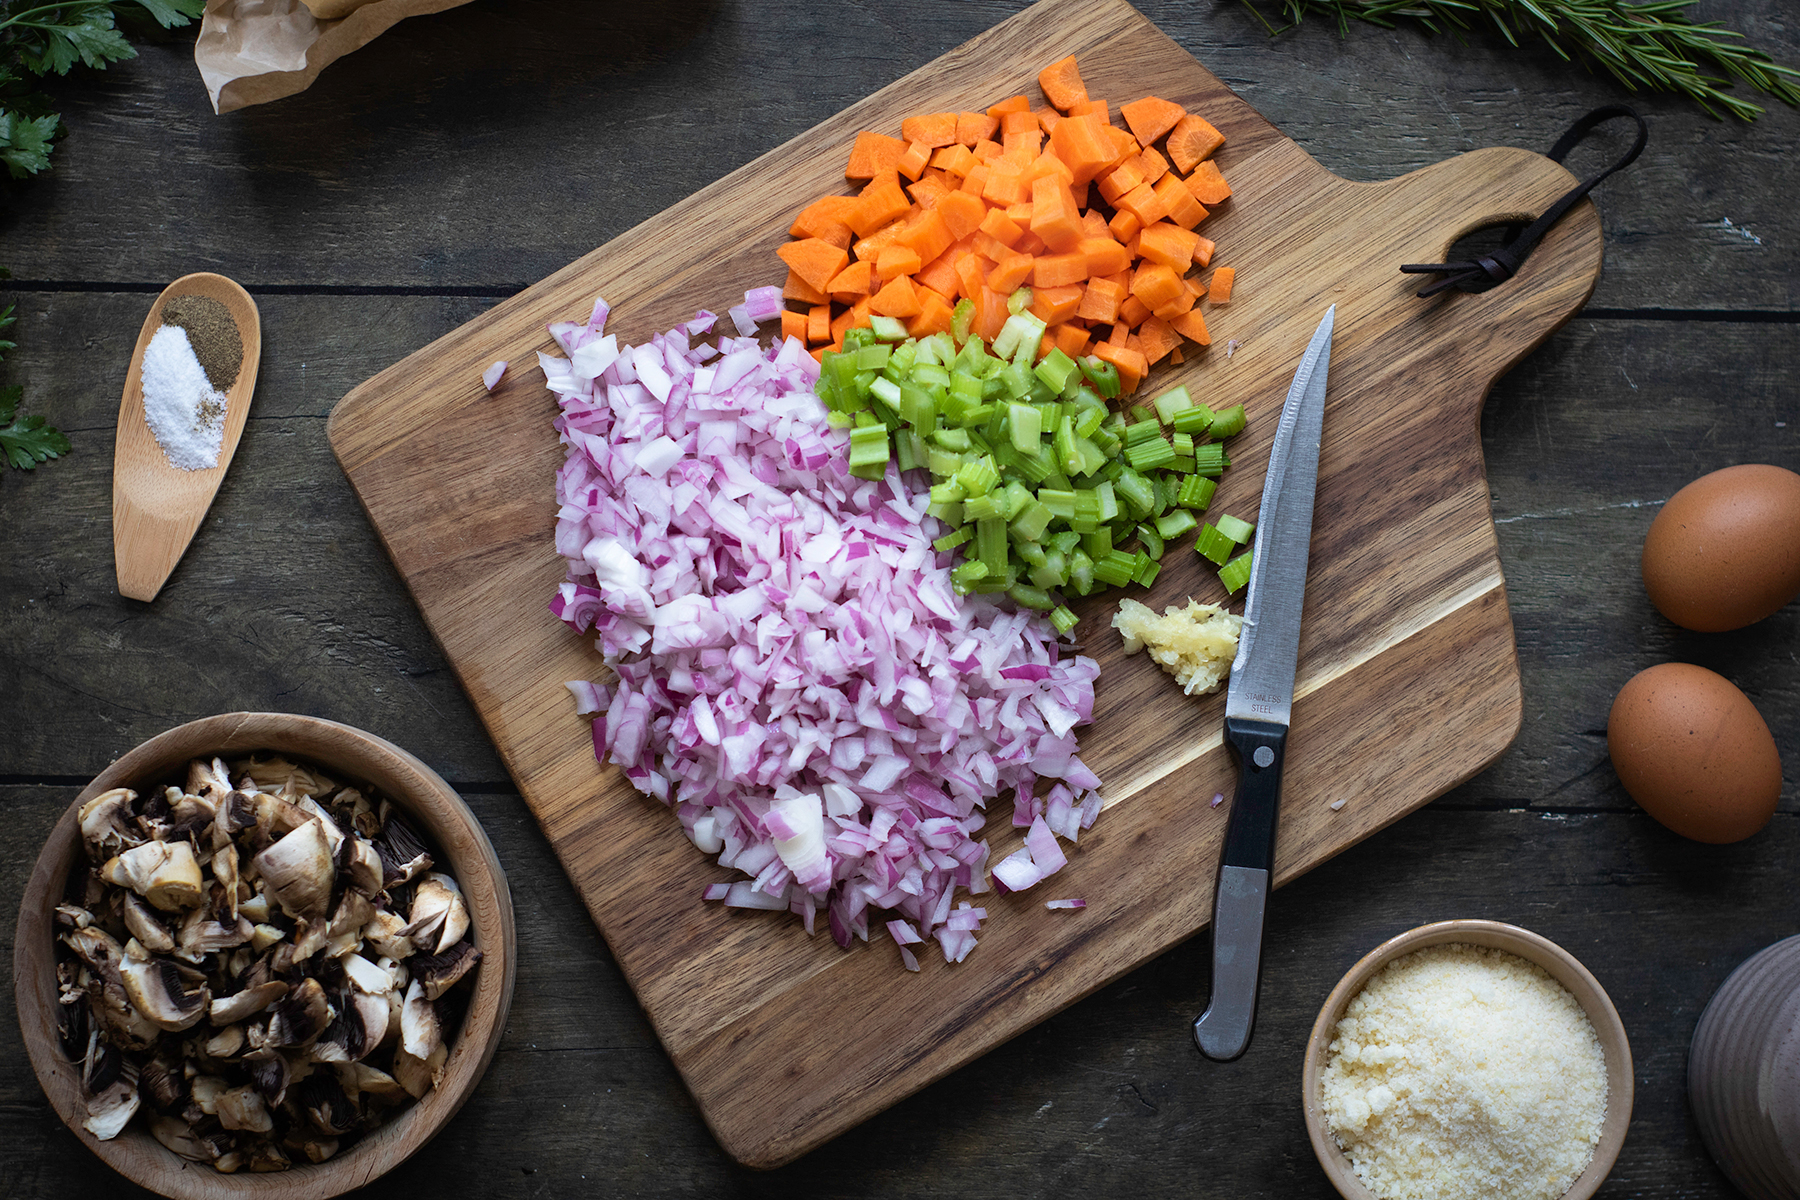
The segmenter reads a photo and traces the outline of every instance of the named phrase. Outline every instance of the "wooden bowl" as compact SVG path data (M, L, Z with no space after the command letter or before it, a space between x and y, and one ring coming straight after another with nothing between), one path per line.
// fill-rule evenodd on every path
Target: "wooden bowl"
M1345 1200L1380 1200L1357 1176L1350 1161L1331 1135L1323 1112L1321 1078L1335 1027L1351 1002L1377 972L1400 956L1434 945L1462 943L1502 950L1539 965L1572 994L1588 1016L1602 1048L1607 1072L1608 1098L1600 1139L1585 1170L1571 1184L1561 1200L1588 1200L1610 1173L1628 1130L1634 1099L1633 1060L1624 1026L1606 992L1578 960L1548 939L1519 927L1487 920L1451 920L1421 926L1386 941L1359 961L1341 980L1324 1003L1310 1035L1302 1072L1302 1098L1305 1124L1316 1156L1330 1181Z
M234 713L193 721L151 739L117 760L86 788L59 821L40 856L25 892L15 939L15 993L21 1028L34 1070L52 1105L76 1136L113 1168L137 1184L178 1200L323 1200L364 1185L405 1160L434 1136L470 1096L495 1052L504 1028L514 982L516 946L512 905L502 869L483 830L457 794L423 762L381 738L326 719L275 713ZM264 750L306 759L347 780L370 785L409 816L460 885L471 913L471 940L484 956L473 974L473 992L460 1028L451 1042L441 1085L338 1155L321 1164L297 1164L285 1172L224 1174L172 1154L149 1134L140 1115L115 1139L101 1142L86 1130L78 1067L62 1054L58 1031L53 918L71 870L83 857L77 814L82 803L108 789L181 777L190 759L217 754L227 757Z

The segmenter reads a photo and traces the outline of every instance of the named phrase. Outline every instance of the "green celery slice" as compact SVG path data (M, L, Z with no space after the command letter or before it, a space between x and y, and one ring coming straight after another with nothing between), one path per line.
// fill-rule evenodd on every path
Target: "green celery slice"
M1226 563L1219 571L1219 579L1225 587L1228 594L1234 594L1248 584L1253 564L1253 551L1247 551Z
M1246 416L1243 404L1238 404L1217 413L1213 420L1210 431L1213 436L1220 438L1230 437L1242 431L1246 424Z
M1201 526L1195 542L1195 550L1201 556L1218 565L1224 565L1238 545L1223 534L1212 524L1208 523Z
M1248 543L1254 532L1254 524L1227 514L1219 516L1216 520L1216 525L1220 533L1239 545Z

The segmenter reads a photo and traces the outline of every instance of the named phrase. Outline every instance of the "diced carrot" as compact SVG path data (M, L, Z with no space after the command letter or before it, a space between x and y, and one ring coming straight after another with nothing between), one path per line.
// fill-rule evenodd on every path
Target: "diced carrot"
M1001 260L986 277L985 284L991 290L1008 295L1024 284L1031 276L1037 260L1028 255L1009 253L1007 257Z
M881 249L892 242L905 227L905 221L896 220L872 234L855 242L850 250L855 259L873 262L878 258Z
M1230 197L1232 192L1214 160L1207 160L1198 164L1185 182L1187 188L1200 203L1216 206Z
M1134 160L1128 160L1098 179L1100 194L1108 204L1112 204L1139 184L1147 181Z
M846 179L872 179L883 171L894 170L907 147L905 141L878 133L864 131L857 134L845 171Z
M1082 237L1076 248L1084 257L1089 277L1110 275L1129 267L1131 260L1130 253L1109 234L1102 237Z
M1052 177L1071 187L1074 183L1073 173L1067 165L1053 152L1046 150L1026 168L1025 177L1028 182L1034 182L1039 178Z
M818 238L842 249L848 249L854 239L854 234L848 225L832 219L814 216L810 217L803 213L796 220L789 232L793 236L800 238Z
M1054 107L1065 111L1071 106L1088 99L1087 91L1079 72L1075 57L1071 55L1046 67L1039 73L1038 80L1045 97Z
M937 332L950 330L953 313L952 307L935 291L920 288L921 310L907 325L908 335L912 337L925 337Z
M1035 129L1028 132L1007 133L1004 137L1002 159L1013 163L1022 168L1033 162L1042 151L1043 136Z
M1182 293L1181 276L1160 263L1153 263L1140 270L1130 283L1130 293L1145 303L1145 308L1160 308Z
M923 266L914 276L915 283L949 297L955 297L959 291L959 279L956 272L955 261L959 253L954 246Z
M1167 303L1154 309L1152 315L1164 321L1168 321L1192 309L1197 298L1192 289L1186 286L1184 280L1184 287L1180 295Z
M1065 285L1038 285L1033 288L1031 304L1028 309L1048 326L1061 324L1075 315L1085 288L1079 283ZM1039 266L1045 261L1054 260L1039 260Z
M1142 257L1169 267L1183 274L1191 264L1194 248L1199 236L1168 222L1158 222L1144 228L1139 235L1139 252Z
M1186 277L1183 281L1185 286L1195 302L1205 295L1208 289L1194 277Z
M973 249L997 264L1011 257L1014 252L1012 247L982 231L978 230L969 240Z
M897 240L882 249L874 267L876 276L885 284L902 275L910 275L920 269L923 264L920 254L912 247Z
M1235 279L1235 271L1233 267L1224 266L1217 269L1210 278L1209 288L1210 292L1210 303L1216 305L1226 304L1230 301Z
M1170 322L1171 326L1185 337L1201 345L1210 345L1211 338L1200 310L1196 308Z
M1023 178L1023 170L1004 160L998 160L989 165L989 175L983 191L983 198L990 204L1008 206L1021 203L1028 198L1028 186Z
M990 169L986 161L978 161L965 178L959 190L969 194L979 200L985 188Z
M1177 169L1185 173L1192 172L1197 164L1207 158L1225 143L1224 135L1203 118L1191 114L1182 118L1170 132L1166 143L1169 157Z
M1049 248L1039 236L1028 229L1023 233L1019 242L1014 248L1017 252L1036 256L1043 253Z
M1152 96L1146 97L1121 106L1121 114L1133 134L1141 144L1147 146L1164 136L1187 114L1181 105Z
M1141 349L1148 363L1153 364L1165 357L1180 344L1180 338L1167 322L1153 315L1145 320L1138 328L1137 332L1141 342Z
M1044 109L1037 111L1033 114L1038 123L1039 127L1046 136L1050 135L1056 126L1065 117L1054 109Z
M995 264L984 256L974 253L967 253L957 260L955 268L959 283L959 291L964 297L975 299L986 286L986 280Z
M1012 112L1028 112L1030 108L1029 96L1021 94L1009 98L989 107L986 111L988 115L998 118L1003 118L1005 114Z
M807 338L809 342L816 343L829 342L831 338L830 325L830 306L828 302L810 308L807 319L808 323Z
M1148 184L1154 184L1168 173L1168 159L1157 153L1155 148L1146 148L1129 158Z
M1203 268L1209 265L1216 248L1216 243L1206 237L1200 236L1196 245L1193 256L1193 263Z
M1034 288L1055 288L1082 282L1088 277L1086 256L1078 252L1059 254L1047 254L1036 259L1032 275Z
M950 194L940 201L935 210L949 232L953 241L969 235L979 228L988 210L979 197L959 190Z
M938 149L932 156L931 165L940 168L953 175L965 177L978 161L970 149L960 143Z
M828 301L828 295L810 285L790 268L782 293L784 298L808 304L819 304Z
M917 115L906 118L902 121L901 137L908 142L921 142L933 148L954 144L957 140L958 114L950 112Z
M913 205L895 180L883 179L872 182L860 194L858 207L846 215L846 221L859 237L864 237L892 221L906 215Z
M804 343L807 341L808 315L784 309L781 314L781 333L783 340L794 338Z
M1106 344L1114 346L1124 346L1130 333L1129 326L1121 320L1114 323L1106 340Z
M1166 209L1168 220L1181 228L1190 229L1205 219L1209 214L1177 176L1170 172L1160 179L1153 190Z
M856 204L856 197L834 196L824 197L803 209L796 216L788 232L795 237L819 237L847 247L849 242L836 243L834 236L839 230L848 237L850 231L843 215Z
M1005 136L1028 133L1037 134L1040 130L1037 115L1026 109L1006 113L1001 116L999 128L1003 143Z
M953 190L946 181L946 177L928 169L922 177L908 189L920 209L932 209Z
M1024 229L1028 229L1033 210L1028 193L1026 199L1022 202L1007 206L1005 210L1007 216Z
M860 260L850 263L831 280L826 290L834 298L850 304L856 296L867 295L872 291L875 268L870 262Z
M1051 136L1051 146L1054 152L1072 171L1074 184L1086 183L1111 166L1117 157L1111 139L1104 133L1105 123L1092 114L1070 117L1058 124Z
M975 305L975 312L971 325L972 332L990 342L996 337L1011 314L1008 309L1006 296L985 288L979 288L972 298Z
M844 249L819 238L807 238L787 243L777 249L777 253L801 279L817 292L825 292L831 280L848 263L848 255Z
M1142 300L1134 295L1128 295L1120 305L1119 322L1133 330L1152 314L1152 309Z
M1009 217L1003 208L989 208L980 225L980 231L987 234L1009 248L1015 246L1023 235L1024 229Z
M898 235L896 242L912 248L916 252L920 265L934 259L957 240L948 227L938 209L934 208L923 213ZM916 264L908 273L919 268Z
M1138 219L1141 225L1151 224L1167 215L1166 207L1161 198L1155 192L1150 184L1144 183L1119 198L1115 205L1116 209L1129 212Z
M1147 373L1149 365L1141 352L1124 346L1101 344L1094 347L1094 353L1104 361L1110 362L1118 369L1121 379L1121 390L1127 394L1134 393Z
M1138 155L1142 148L1134 137L1127 131L1112 125L1105 125L1102 130L1112 144L1114 153L1113 167L1119 165L1125 161Z
M852 310L846 309L830 320L829 325L829 330L834 347L841 344L844 333L855 325L855 316Z
M1055 252L1066 253L1074 249L1082 235L1079 211L1069 188L1061 179L1052 176L1035 179L1032 185L1033 213L1029 229Z
M1111 322L1117 320L1120 304L1126 294L1126 288L1113 281L1102 278L1090 278L1084 289L1083 297L1077 308L1076 316L1082 319L1099 322Z
M1084 237L1096 237L1111 238L1111 232L1107 225L1105 216L1096 207L1084 207L1081 217L1081 224Z
M1087 353L1090 337L1089 332L1077 325L1065 323L1058 326L1052 331L1056 346L1071 358L1078 359Z
M991 137L999 127L999 117L979 112L959 112L957 116L956 139L960 144L973 148L983 140Z
M1100 118L1103 124L1110 124L1110 107L1105 100L1097 99L1091 99L1071 106L1066 115L1070 117L1093 115Z
M919 315L922 309L917 290L909 276L902 275L889 282L870 299L870 311L876 314L905 319Z
M1003 146L997 140L985 139L977 143L971 150L978 161L987 162L1002 155L1004 151Z
M823 356L828 347L815 347L807 352L817 361L822 364Z
M1109 228L1117 240L1128 243L1142 227L1142 221L1133 213L1127 210L1122 209L1117 212L1109 223Z
M931 150L921 142L910 142L906 151L895 164L899 173L910 180L917 180L923 172L930 159Z

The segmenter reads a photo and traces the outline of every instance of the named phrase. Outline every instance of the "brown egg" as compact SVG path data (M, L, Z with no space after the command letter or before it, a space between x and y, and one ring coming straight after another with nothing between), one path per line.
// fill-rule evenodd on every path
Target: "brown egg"
M1800 474L1772 465L1746 464L1722 469L1695 480L1672 496L1651 525L1642 552L1642 576L1652 602L1673 623L1695 631L1716 632L1741 628L1771 615L1800 594Z
M1693 664L1665 663L1643 670L1625 685L1613 704L1608 721L1608 749L1619 778L1630 795L1655 819L1680 835L1706 843L1733 843L1755 834L1771 819L1781 792L1782 778L1778 752L1765 721L1746 695L1722 676Z

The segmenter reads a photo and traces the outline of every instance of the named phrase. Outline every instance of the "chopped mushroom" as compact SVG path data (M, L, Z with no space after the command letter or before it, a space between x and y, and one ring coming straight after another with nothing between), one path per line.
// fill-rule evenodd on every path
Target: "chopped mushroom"
M84 803L78 814L86 861L71 878L56 914L59 1037L66 1053L81 1065L87 1127L96 1137L115 1138L141 1108L150 1134L173 1154L222 1172L281 1170L295 1162L323 1162L383 1122L392 1107L423 1096L442 1081L459 1004L452 992L482 958L466 938L472 922L466 901L452 876L433 870L430 851L387 801L288 759L192 761L184 782L110 791Z

